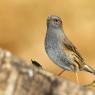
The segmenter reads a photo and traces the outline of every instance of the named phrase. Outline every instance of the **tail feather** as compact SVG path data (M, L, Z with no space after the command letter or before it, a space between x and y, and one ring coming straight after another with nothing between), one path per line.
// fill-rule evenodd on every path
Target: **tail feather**
M83 68L83 70L84 70L95 75L95 69L90 66L85 64Z

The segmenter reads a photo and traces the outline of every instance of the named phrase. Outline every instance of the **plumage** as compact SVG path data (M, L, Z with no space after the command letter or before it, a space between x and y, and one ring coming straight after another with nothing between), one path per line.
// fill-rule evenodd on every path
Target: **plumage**
M64 32L62 25L62 21L61 18L60 18L57 16L49 16L47 19L47 31L45 41L45 49L50 59L56 64L65 70L77 72L78 71L84 70L85 71L95 74L95 70L93 68L86 64L84 60L80 54L77 49L67 37Z

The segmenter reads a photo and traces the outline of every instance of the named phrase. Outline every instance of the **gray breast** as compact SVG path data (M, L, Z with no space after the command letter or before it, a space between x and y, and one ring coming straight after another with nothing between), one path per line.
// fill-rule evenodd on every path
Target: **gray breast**
M51 34L49 30L49 32L47 31L45 42L45 49L49 57L54 63L58 65L62 68L66 69L67 70L72 70L72 68L70 68L70 63L63 49L61 48L60 48L59 44L62 39L60 39L58 38L64 34L60 35L58 33L54 32L51 31ZM62 36L61 38L63 38Z

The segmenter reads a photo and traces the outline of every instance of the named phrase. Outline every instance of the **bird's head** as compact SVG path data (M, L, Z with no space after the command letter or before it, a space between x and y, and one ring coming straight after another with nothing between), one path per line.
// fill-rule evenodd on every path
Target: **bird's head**
M55 16L51 15L53 16L48 16L47 21L47 27L51 26L50 27L58 28L62 27L62 22L61 18L57 17L59 16Z

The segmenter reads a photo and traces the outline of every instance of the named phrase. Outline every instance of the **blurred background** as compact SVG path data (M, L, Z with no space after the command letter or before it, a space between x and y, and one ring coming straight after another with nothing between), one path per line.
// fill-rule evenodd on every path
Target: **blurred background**
M47 71L51 72L56 75L60 72L62 71L62 69L55 65L48 57L45 51L44 46L44 42L46 31L46 20L48 15L57 15L62 18L65 32L69 39L73 42L80 52L81 54L84 58L87 64L88 64L94 67L95 69L95 0L1 0L0 3L0 47L9 50L18 56L30 62L31 58L34 60L35 60L42 64L43 68ZM85 84L90 82L95 79L95 76L91 74L84 72L80 72L78 73L79 77L79 80L81 84ZM76 81L76 78L75 73L66 71L60 76L73 81L77 82Z

